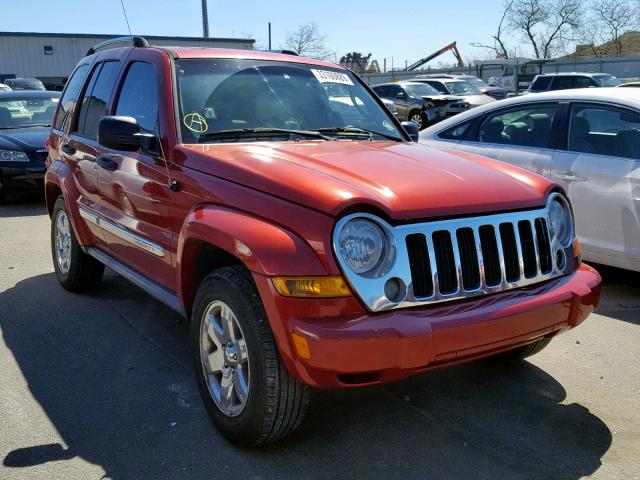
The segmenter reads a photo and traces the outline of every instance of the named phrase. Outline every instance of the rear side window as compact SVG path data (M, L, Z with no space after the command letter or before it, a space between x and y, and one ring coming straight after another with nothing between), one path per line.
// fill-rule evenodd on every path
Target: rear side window
M572 108L569 133L568 149L571 151L635 159L640 159L640 115L625 109L598 105L577 105Z
M99 65L95 68L84 96L78 121L78 133L93 139L97 138L97 128L100 118L108 114L108 106L111 95L114 89L116 79L119 68L119 62L106 62Z
M541 77L537 77L531 86L530 90L533 91L543 91L548 89L551 79L551 77L547 77L543 76Z
M77 68L68 82L63 95L59 103L58 111L55 119L54 128L56 129L63 130L68 121L68 119L73 110L79 95L89 67L88 65L83 65Z
M141 132L150 133L155 133L158 114L157 83L157 77L155 67L149 63L139 62L133 62L129 68L119 96L115 114L121 116L129 116L136 119Z
M478 140L482 142L541 148L549 147L551 128L557 109L557 104L543 104L529 105L502 111L487 116L480 126Z
M453 140L462 140L465 136L465 135L469 130L472 120L467 122L463 123L450 128L442 132L437 135L439 138Z
M386 86L375 86L377 87L373 87L374 92L379 96L381 97L385 97L388 96L388 87Z
M570 89L574 88L574 77L570 76L558 76L554 78L552 90L557 90Z

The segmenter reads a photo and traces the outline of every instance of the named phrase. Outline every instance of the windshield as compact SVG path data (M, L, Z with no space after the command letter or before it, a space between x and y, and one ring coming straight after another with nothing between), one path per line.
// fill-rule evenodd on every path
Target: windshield
M592 78L602 87L614 87L621 84L622 82L614 76L610 75L596 75Z
M433 87L427 84L424 84L403 84L404 88L412 95L419 97L430 96L438 96L442 94Z
M8 99L0 99L0 129L16 128L38 126L51 126L53 117L58 103L59 98L35 97L25 97L14 98Z
M446 82L446 86L453 95L477 95L481 92L471 83L467 81L455 81L453 82Z
M467 81L477 88L482 88L488 86L488 84L481 79L479 78L470 78L465 81Z
M372 140L405 139L394 123L390 112L379 104L350 72L310 65L281 62L235 59L186 59L176 61L180 121L183 143L207 143L229 141L229 135L239 135L259 128L261 135L249 139L253 141L271 140L273 136L284 137L284 130L306 132L309 138L322 138L309 136L308 132L322 130L323 134L342 139L346 137L361 138L365 135ZM279 135L265 136L270 130L279 129ZM228 136L220 132L230 131ZM291 134L290 139L299 139Z

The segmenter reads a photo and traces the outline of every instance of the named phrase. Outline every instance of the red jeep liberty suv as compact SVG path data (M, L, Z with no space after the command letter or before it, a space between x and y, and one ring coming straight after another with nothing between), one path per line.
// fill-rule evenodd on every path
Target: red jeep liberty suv
M464 153L438 150L418 145L363 81L341 66L297 56L257 51L150 46L142 37L127 37L133 46L111 42L93 47L71 75L58 107L50 137L46 191L55 274L63 287L73 292L98 286L106 265L191 320L195 372L204 403L217 428L235 444L256 446L279 439L296 428L304 416L311 387L355 387L394 380L428 370L499 354L504 359L524 358L544 348L554 336L581 323L598 304L600 276L581 262L570 205L561 188L549 180L513 166Z

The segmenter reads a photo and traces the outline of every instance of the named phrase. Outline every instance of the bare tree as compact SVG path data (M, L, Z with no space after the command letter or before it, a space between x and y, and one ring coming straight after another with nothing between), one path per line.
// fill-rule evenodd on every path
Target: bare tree
M327 60L333 58L334 53L325 47L325 42L326 37L320 34L318 25L314 22L311 22L300 25L295 31L288 32L285 41L286 48L291 50L300 55L306 56L318 59Z
M516 0L508 14L509 25L512 29L521 33L532 48L535 58L550 58L555 54L564 49L565 44L574 39L580 26L584 8L582 0Z
M491 37L494 41L493 45L486 45L479 42L472 42L470 45L474 47L487 49L493 51L496 57L504 58L505 59L509 58L509 54L503 37L507 33L509 26L505 23L507 18L510 13L515 0L507 0L504 4L504 9L498 25L496 33Z
M614 42L615 54L619 56L622 52L622 45L619 38L625 33L637 27L639 23L635 8L630 2L623 0L601 0L594 1L591 7L594 22L597 26L597 31L599 34L599 39L601 43Z

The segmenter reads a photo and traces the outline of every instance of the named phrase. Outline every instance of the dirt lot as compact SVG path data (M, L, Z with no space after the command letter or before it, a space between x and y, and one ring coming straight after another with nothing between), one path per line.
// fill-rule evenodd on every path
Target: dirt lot
M440 371L391 385L360 390L315 392L304 427L288 440L262 451L241 451L230 446L216 433L201 405L190 366L186 328L173 313L112 272L106 276L102 290L82 297L62 290L55 281L49 252L49 220L42 204L33 200L0 205L0 478L92 479L193 478L401 478L574 479L588 476L605 479L640 478L640 275L602 267L605 284L599 312L577 329L554 340L544 352L519 365L501 366L485 362Z

